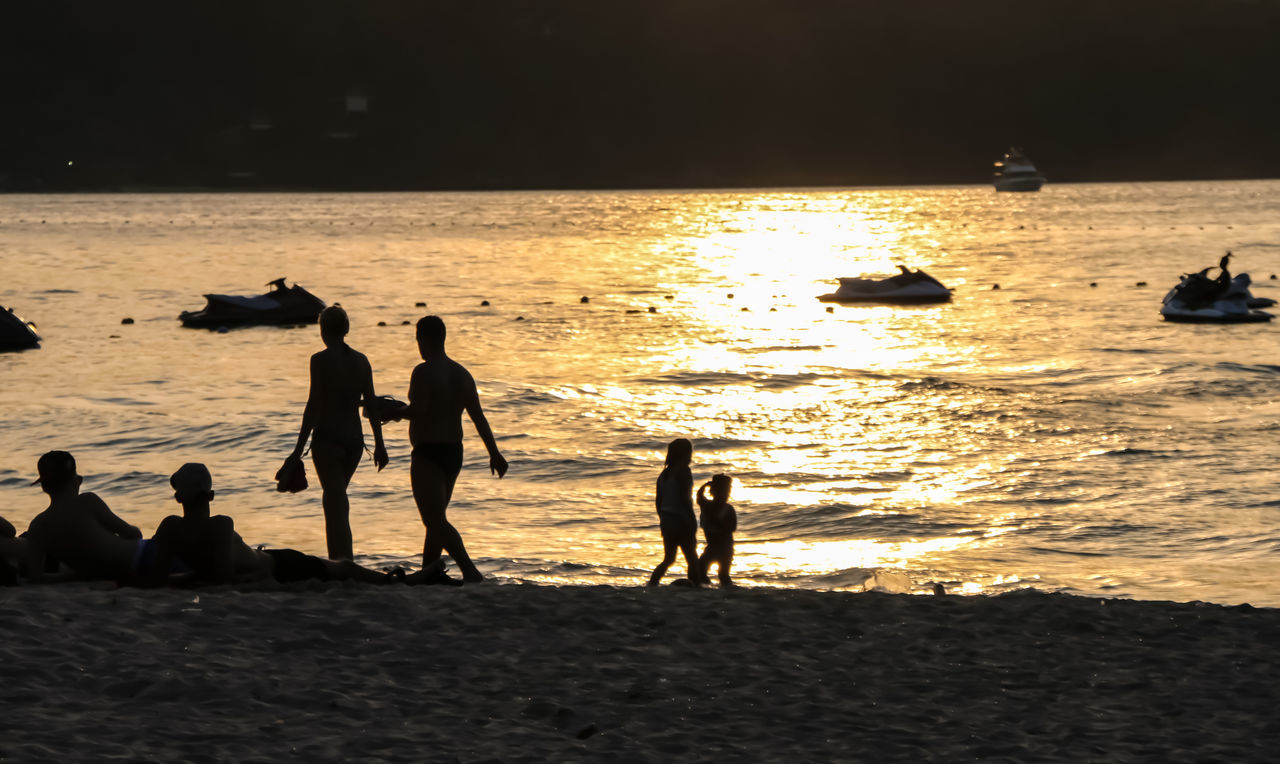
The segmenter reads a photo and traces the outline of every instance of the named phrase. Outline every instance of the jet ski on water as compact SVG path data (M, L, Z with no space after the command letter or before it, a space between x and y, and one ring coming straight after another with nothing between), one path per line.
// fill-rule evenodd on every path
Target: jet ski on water
M1248 289L1252 281L1246 272L1231 277L1227 267L1231 253L1229 252L1219 260L1220 274L1211 280L1208 276L1209 267L1193 274L1184 274L1179 283L1165 295L1160 313L1166 321L1189 323L1253 323L1271 321L1275 315L1256 309L1273 305L1277 302L1269 298L1255 298Z
M900 273L887 278L839 277L840 286L836 292L822 295L818 299L825 302L896 304L927 304L951 301L952 290L922 270L911 271L907 266L899 265Z
M0 351L20 350L38 348L41 338L35 333L35 325L15 315L12 308L5 309L0 306Z
M310 324L316 322L321 311L326 307L323 301L298 285L285 286L285 277L269 282L271 290L265 294L252 296L204 294L208 304L200 311L183 311L179 317L185 327L212 328L235 326L294 324Z

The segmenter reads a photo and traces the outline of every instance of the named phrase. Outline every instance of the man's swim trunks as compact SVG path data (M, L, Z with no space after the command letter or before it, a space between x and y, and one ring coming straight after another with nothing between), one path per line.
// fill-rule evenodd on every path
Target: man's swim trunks
M436 465L447 477L457 477L463 465L463 448L461 442L429 442L420 444L414 447L411 455L412 459L425 459Z
M312 580L329 581L330 577L328 569L323 560L291 549L267 549L263 551L272 557L274 563L272 577L280 583L288 583L305 580Z

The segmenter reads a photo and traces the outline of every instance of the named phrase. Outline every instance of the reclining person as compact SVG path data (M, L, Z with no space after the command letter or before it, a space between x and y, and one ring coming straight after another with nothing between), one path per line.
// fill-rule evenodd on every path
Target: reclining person
M79 579L115 580L121 583L137 583L150 565L150 557L154 550L152 542L142 538L141 531L114 514L103 500L94 493L79 493L83 478L77 474L75 458L67 451L49 451L40 458L37 466L39 478L35 481L50 498L50 506L32 520L23 538L31 547L27 573L33 581L41 580L44 574L46 556L51 556L68 566Z
M157 549L154 561L154 571L168 571L176 559L191 570L197 582L221 584L269 580L286 583L304 580L352 580L377 584L398 582L400 578L396 571L385 573L365 568L349 560L333 561L308 555L291 549L255 549L247 545L235 530L232 518L225 515L211 516L210 503L214 496L210 472L202 463L186 463L169 479L177 501L183 506L183 515L170 515L162 521L155 534Z

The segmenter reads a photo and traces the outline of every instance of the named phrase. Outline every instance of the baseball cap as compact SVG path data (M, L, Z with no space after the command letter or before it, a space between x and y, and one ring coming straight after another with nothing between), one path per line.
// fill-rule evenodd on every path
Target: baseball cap
M186 463L171 476L170 482L179 501L201 493L209 493L212 489L212 483L211 476L206 466L201 463Z
M41 484L48 488L55 488L60 486L77 474L75 458L67 451L55 450L43 454L38 461L37 468L39 476L31 485Z

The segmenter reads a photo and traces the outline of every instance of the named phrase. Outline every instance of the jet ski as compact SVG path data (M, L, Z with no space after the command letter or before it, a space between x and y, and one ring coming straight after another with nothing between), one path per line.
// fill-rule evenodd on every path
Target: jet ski
M12 308L5 309L0 306L0 351L20 350L38 348L41 340L35 331L35 325L15 315Z
M823 302L900 304L925 304L947 302L951 300L952 290L921 270L912 271L905 266L899 265L900 273L886 278L844 277L838 279L840 286L836 292L822 295L817 298Z
M208 304L200 311L183 311L179 317L185 327L214 328L229 326L296 324L312 324L316 322L320 313L326 306L324 302L298 285L286 286L283 277L268 283L272 290L264 294L251 296L204 294Z
M1276 304L1268 298L1254 298L1249 290L1251 279L1247 273L1242 273L1230 278L1225 268L1227 257L1222 260L1223 273L1217 279L1208 279L1207 274L1208 268L1196 273L1183 275L1179 283L1165 295L1160 313L1166 321L1189 323L1251 323L1271 321L1274 315L1255 308Z

